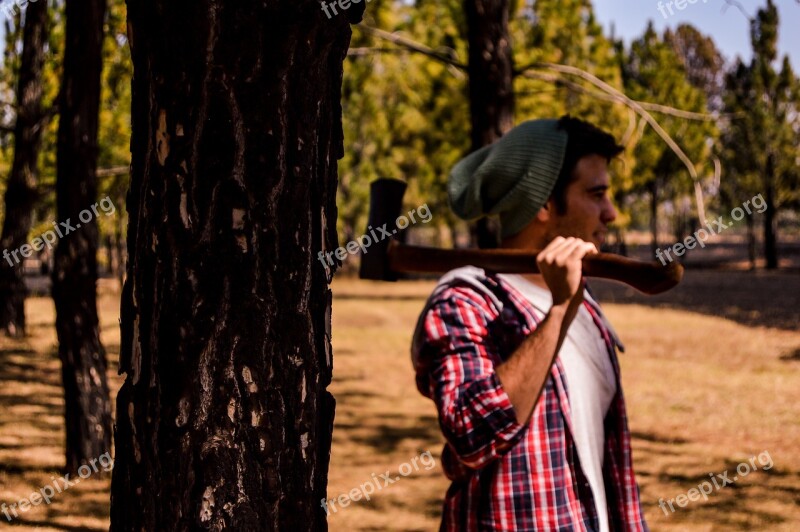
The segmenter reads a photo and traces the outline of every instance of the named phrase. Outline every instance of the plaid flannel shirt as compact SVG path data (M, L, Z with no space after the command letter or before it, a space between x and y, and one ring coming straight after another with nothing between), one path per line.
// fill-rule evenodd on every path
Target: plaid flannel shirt
M591 490L580 465L570 426L570 408L567 384L559 359L555 361L528 424L518 424L513 407L496 374L494 367L502 363L540 322L532 306L519 292L494 275L484 276L483 271L471 267L471 282L464 282L463 272L437 287L419 321L412 351L418 390L435 401L446 442L441 461L446 474L452 483L445 497L441 530L464 532L482 530L599 530L599 523ZM611 530L647 531L631 460L631 445L614 341L603 323L599 309L585 302L607 344L616 375L617 391L605 420L605 447L603 471Z

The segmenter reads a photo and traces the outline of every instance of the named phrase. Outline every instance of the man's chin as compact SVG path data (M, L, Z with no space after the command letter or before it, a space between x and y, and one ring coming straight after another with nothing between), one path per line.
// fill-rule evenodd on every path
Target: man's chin
M601 247L602 247L606 240L606 238L604 234L600 234L596 233L597 234L594 234L591 240L595 245L599 251Z

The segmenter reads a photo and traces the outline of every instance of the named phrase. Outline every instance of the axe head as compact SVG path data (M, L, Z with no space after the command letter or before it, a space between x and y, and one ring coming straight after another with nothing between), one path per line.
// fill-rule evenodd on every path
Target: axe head
M389 178L379 178L371 183L369 212L367 229L364 233L372 238L379 233L378 228L384 228L389 234L397 235L396 221L401 212L404 194L407 187L405 181ZM389 262L389 245L392 240L391 238L382 238L379 234L377 241L372 242L367 250L361 257L359 275L360 279L391 281L397 281L397 274L391 270Z

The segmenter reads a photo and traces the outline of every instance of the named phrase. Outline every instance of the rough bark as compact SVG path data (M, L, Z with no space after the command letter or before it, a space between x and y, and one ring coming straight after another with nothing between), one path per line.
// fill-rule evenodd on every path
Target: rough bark
M42 112L42 69L44 61L44 48L48 32L47 1L28 4L23 31L23 45L17 92L17 116L15 128L14 158L5 193L5 217L0 238L0 247L9 253L0 265L0 329L10 336L23 336L25 332L25 320L24 305L27 292L23 277L23 256L18 254L14 258L10 254L26 244L32 223L34 206L37 196L38 169L37 162L40 149L42 132L47 119Z
M509 0L463 0L467 23L469 92L471 127L471 151L475 151L495 141L514 126L513 60L509 28ZM482 218L471 229L473 242L481 248L493 248L499 245L498 226L496 220Z
M102 63L103 23L106 5L104 0L66 0L66 39L62 82L59 105L60 115L57 145L57 180L56 187L58 220L74 226L74 232L61 225L62 234L55 249L52 293L56 309L56 326L65 392L66 444L66 469L74 472L80 465L109 451L111 443L111 413L106 374L107 368L105 353L99 337L96 297L98 230L91 208L97 200L97 184L96 173L98 149L97 143ZM81 212L88 209L92 217L89 222L80 219Z
M117 399L116 458L112 484L111 530L326 530L326 516L321 504L325 495L335 401L328 391L333 361L330 344L331 270L322 266L316 254L336 248L337 159L343 155L340 97L343 63L350 36L347 17L360 18L364 2L327 20L317 1L129 0L128 18L134 70L131 186L127 203L129 216L127 278L123 290L120 370L127 376Z
M654 178L649 184L650 194L650 220L651 242L651 251L654 256L659 249L658 232L658 202L659 182L658 178Z
M753 272L756 268L756 245L755 222L752 216L746 216L747 234L747 245L748 253L749 269Z
M775 156L771 152L767 157L764 175L764 184L766 208L763 219L764 223L763 227L764 231L764 250L766 265L766 269L776 269L778 265L777 236L777 222L775 200L775 182L776 177L775 164Z

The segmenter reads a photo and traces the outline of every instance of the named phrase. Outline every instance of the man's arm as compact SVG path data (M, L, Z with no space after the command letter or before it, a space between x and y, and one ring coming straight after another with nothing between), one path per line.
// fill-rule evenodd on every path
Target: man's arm
M543 321L520 345L504 363L496 367L496 373L514 408L518 423L525 425L532 413L569 327L583 301L581 278L582 258L588 254L598 253L595 246L580 239L557 237L537 256L537 264L544 279L553 296L553 305Z

